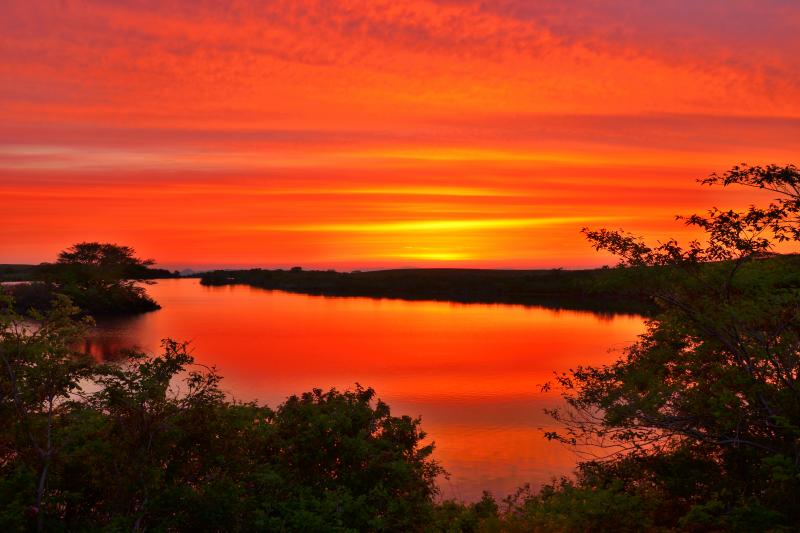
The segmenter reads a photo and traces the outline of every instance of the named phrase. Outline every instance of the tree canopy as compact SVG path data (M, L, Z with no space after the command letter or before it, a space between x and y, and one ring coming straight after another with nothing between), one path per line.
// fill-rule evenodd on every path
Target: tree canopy
M158 309L158 304L148 296L143 286L148 283L150 276L149 267L154 264L154 260L137 258L133 248L114 244L93 242L83 242L74 245L60 253L56 262L47 266L45 270L45 280L53 287L53 291L69 296L80 308L90 313L98 315L148 311Z
M751 206L744 212L716 210L683 218L687 224L703 229L706 239L683 246L674 240L650 246L641 239L621 231L583 230L594 247L611 251L620 257L622 267L661 267L663 279L651 292L663 311L649 323L646 331L615 364L599 367L581 367L557 377L570 408L551 411L567 430L547 436L571 444L591 444L601 448L600 458L583 464L581 481L596 488L619 482L628 494L661 502L661 525L730 529L779 529L800 521L800 255L774 256L775 243L800 241L800 172L793 166L742 166L700 181L706 184L728 186L737 185L767 189L779 196L765 207Z

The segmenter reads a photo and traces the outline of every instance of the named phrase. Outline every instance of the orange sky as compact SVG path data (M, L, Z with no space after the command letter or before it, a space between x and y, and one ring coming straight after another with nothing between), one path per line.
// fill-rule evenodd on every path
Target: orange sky
M407 265L536 266L591 266L611 261L591 250L577 233L582 226L622 227L659 238L684 233L671 217L716 205L745 205L747 196L699 188L693 180L737 163L800 163L800 6L791 0L593 1L462 0L229 2L128 0L113 2L4 0L0 20L0 263L50 261L59 250L81 239L124 243L168 266L311 266L349 268Z

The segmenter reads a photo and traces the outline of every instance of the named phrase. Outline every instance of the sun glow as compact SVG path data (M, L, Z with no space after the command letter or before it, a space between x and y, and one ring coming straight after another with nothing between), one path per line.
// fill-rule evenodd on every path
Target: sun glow
M454 261L464 261L476 258L466 253L459 252L437 251L433 252L425 251L418 251L408 250L408 251L396 253L389 253L384 256L387 259L419 260L426 261L441 261L445 262Z

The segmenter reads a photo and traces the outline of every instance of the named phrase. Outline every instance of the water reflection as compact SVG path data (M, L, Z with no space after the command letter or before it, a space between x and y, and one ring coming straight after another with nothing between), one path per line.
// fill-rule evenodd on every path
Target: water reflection
M91 335L84 340L83 351L91 355L98 361L112 361L121 357L128 351L143 349L137 336L140 329L137 324L147 319L143 315L131 318L119 318L100 320L92 331Z
M373 387L397 414L422 415L424 428L437 444L437 456L452 476L441 484L445 496L470 500L477 497L486 488L503 497L525 481L537 485L571 470L576 459L569 450L543 440L542 431L552 423L541 411L559 402L552 393L542 393L538 387L556 372L581 364L599 364L614 359L613 351L629 343L644 329L641 317L627 315L599 316L586 312L553 310L515 306L318 297L267 291L242 286L202 287L197 280L163 280L149 289L164 309L131 319L101 322L85 348L99 359L112 359L122 350L133 347L156 352L163 337L190 341L197 362L217 367L225 378L222 386L235 398L278 404L288 395L319 387L351 388L356 382Z

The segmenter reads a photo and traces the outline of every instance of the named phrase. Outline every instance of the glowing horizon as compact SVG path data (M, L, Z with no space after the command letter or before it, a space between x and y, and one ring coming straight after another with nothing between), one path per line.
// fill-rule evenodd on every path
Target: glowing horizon
M702 211L714 205L740 207L753 200L747 193L701 188L694 180L741 163L800 163L800 7L783 1L676 2L580 1L567 7L560 2L441 0L403 2L350 1L236 2L229 8L188 1L7 1L0 24L0 264L51 261L61 249L82 240L124 243L167 267L290 266L355 269L403 266L586 267L614 262L589 248L578 231L584 226L620 227L658 239L688 236L674 215Z

